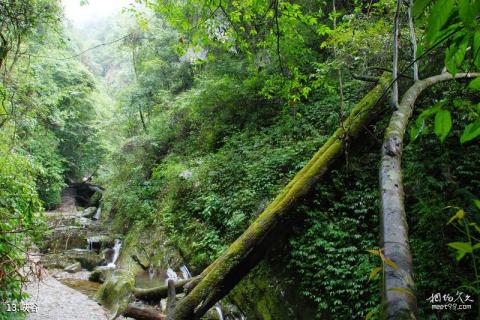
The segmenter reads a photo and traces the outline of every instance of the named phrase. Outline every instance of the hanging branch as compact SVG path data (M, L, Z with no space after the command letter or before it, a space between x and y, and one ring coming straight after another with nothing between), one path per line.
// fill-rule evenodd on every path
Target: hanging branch
M279 0L275 0L274 3L275 18L276 32L276 47L279 65L279 67L282 73L286 72L283 66L283 62L281 57L280 44L280 31L278 19L279 13Z
M400 36L400 32L399 28L400 26L400 22L401 8L402 0L397 0L397 5L395 17L394 21L393 40L393 56L392 75L393 79L397 79L398 69L398 55ZM398 109L399 92L398 91L398 82L394 82L392 89L392 106L396 109Z
M409 0L408 13L408 17L410 34L412 50L413 73L413 77L414 81L418 81L419 79L418 64L416 60L417 50L417 44L415 30L414 26L412 10L413 10L413 0Z

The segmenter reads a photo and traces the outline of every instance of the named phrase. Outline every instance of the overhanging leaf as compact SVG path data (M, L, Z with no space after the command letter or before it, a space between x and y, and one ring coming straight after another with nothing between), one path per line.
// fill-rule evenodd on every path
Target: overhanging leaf
M449 246L457 250L465 251L467 253L471 253L472 251L472 247L470 243L466 242L450 242L452 243L448 243L448 247Z
M460 18L467 26L473 23L475 18L475 11L474 11L470 0L459 0L458 2L459 14Z
M479 88L480 90L480 77L478 77L476 78L470 82L468 87L472 89L478 90Z
M428 19L428 27L426 36L427 42L431 44L437 37L439 32L448 20L453 11L455 3L455 0L438 0L432 8L431 13Z
M443 143L445 139L448 135L452 127L452 122L450 112L447 110L441 110L436 113L435 119L435 123L434 127L435 133L439 138Z
M465 215L465 213L463 209L461 209L457 211L455 215L451 217L447 223L447 225L458 219L459 220L463 219Z
M421 15L425 10L427 6L431 1L432 0L415 0L414 3L412 11L414 16L417 17Z
M460 142L463 144L464 143L472 140L476 138L480 135L480 118L474 122L466 126L460 138Z
M468 253L472 253L473 251L473 249L470 243L464 242L452 242L447 245L456 250L456 260L459 261Z
M479 210L480 208L480 199L474 199L473 201L475 205Z

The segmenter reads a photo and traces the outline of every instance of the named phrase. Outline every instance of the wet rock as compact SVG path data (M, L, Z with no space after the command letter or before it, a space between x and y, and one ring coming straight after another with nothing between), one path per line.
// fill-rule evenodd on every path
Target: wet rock
M77 262L81 264L81 267L87 270L92 270L96 267L106 263L102 256L102 255L95 253L85 249L74 249L58 253L51 253L47 254L42 257L42 263L45 268L50 269L63 269Z
M99 189L95 191L95 192L91 197L89 203L90 206L94 207L98 207L102 198L103 194L102 190Z
M82 217L90 219L95 215L97 208L98 207L89 207L82 211Z
M100 235L101 236L96 236L90 237L87 239L88 245L89 250L93 251L98 252L105 248L109 248L113 247L114 243L114 240L108 236Z
M86 230L80 227L76 226L57 226L51 234L46 237L40 248L41 252L57 252L67 250L74 248L80 248L86 246Z
M113 272L113 269L111 267L105 266L99 266L101 267L96 267L91 273L88 279L91 281L100 283L104 283L109 275Z
M108 248L104 250L103 250L102 254L105 261L112 261L115 252L112 248Z
M81 271L82 267L79 261L75 263L68 266L64 269L66 272L73 273Z
M102 256L98 254L90 253L91 254L80 255L75 258L75 260L79 262L82 266L84 268L88 270L92 270L96 267L101 265L105 263L105 261L102 257Z

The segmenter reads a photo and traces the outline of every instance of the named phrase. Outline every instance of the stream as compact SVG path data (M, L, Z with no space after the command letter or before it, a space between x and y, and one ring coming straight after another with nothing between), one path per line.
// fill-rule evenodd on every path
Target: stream
M38 248L32 248L32 254L42 267L42 279L34 280L27 285L26 290L30 296L28 302L37 306L36 312L30 313L27 319L32 320L56 319L77 320L104 320L113 317L108 311L95 301L96 294L101 285L117 267L117 263L122 250L122 241L108 233L107 223L101 216L100 201L97 207L79 207L74 190L67 188L62 194L62 203L57 210L45 212L45 216L51 232L45 236L42 245ZM191 279L192 275L186 264L167 265L163 268L152 264L146 270L139 272L135 278L135 286L141 288L149 288L166 285L170 279L176 282ZM234 306L225 302L219 302L212 307L205 319L226 320L238 320L245 319L242 313ZM137 300L131 302L140 308L153 308L162 313L166 313L166 299L162 299L159 303L153 305ZM180 298L184 295L180 293L176 298Z
M40 279L33 279L27 284L25 289L29 296L27 303L36 307L26 318L30 320L105 320L111 317L108 311L94 301L94 297L101 284L97 282L89 280L93 271L98 268L116 268L115 264L120 254L122 242L118 239L111 239L104 231L103 225L99 222L101 211L100 207L79 208L75 200L75 191L67 188L62 194L62 203L57 210L44 213L51 232L45 238L43 244L38 248L31 248L31 261L40 262L42 275Z

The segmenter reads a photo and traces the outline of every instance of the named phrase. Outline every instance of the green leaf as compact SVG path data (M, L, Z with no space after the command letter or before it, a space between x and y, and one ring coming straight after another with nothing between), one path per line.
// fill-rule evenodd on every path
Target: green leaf
M480 135L480 118L474 122L466 126L460 138L460 141L462 144L472 140L476 138Z
M423 130L423 125L422 127L418 127L415 123L410 129L410 139L413 141L415 141L420 135Z
M431 3L431 0L415 0L414 3L412 11L414 16L417 17L421 15L424 11L428 4Z
M458 219L458 220L462 220L464 218L465 214L465 213L463 209L461 209L457 211L455 215L451 217L447 223L447 225Z
M471 5L471 1L469 0L459 0L458 5L460 18L467 26L472 24L474 21L475 17L475 13L474 9Z
M480 77L478 77L476 78L469 83L469 88L477 90L478 89L480 89Z
M474 227L477 232L480 233L480 227L475 223L469 223L469 225Z
M452 122L450 112L447 110L441 110L436 113L435 119L435 123L434 127L435 133L439 138L443 143L445 139L448 135L450 131L452 126Z
M454 55L455 62L457 66L460 66L464 60L466 51L469 43L470 37L470 36L468 33L462 40L458 46L456 51Z
M473 49L472 53L475 65L478 68L480 68L480 32L478 31L474 33L473 38L473 45L472 49Z
M472 251L472 247L470 243L466 242L450 242L452 243L448 243L448 247L449 246L457 250L466 251L464 252L471 253Z
M445 25L453 11L455 3L455 0L438 0L432 8L430 15L428 19L428 27L426 37L427 42L431 44L434 42L443 26Z
M445 67L446 65L448 71L453 75L455 75L457 72L457 66L455 62L456 45L454 44L451 45L446 49L445 54Z
M479 210L480 208L480 200L478 199L474 199L473 201L475 205Z
M470 243L464 242L451 242L453 243L448 243L447 245L457 250L456 256L456 260L459 261L464 257L466 253L472 253L473 251L473 249Z

